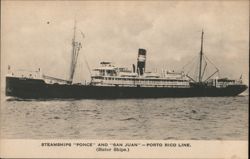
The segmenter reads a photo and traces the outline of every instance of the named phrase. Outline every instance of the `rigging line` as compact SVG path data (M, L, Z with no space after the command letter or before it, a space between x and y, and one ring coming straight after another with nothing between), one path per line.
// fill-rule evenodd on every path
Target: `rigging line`
M85 54L83 54L85 64L87 65L88 70L90 74L91 75L92 75L91 72L91 70L87 60Z
M218 70L219 70L215 64L205 55L204 55L207 60Z
M198 58L196 57L194 58L193 58L191 63L189 63L190 68L188 69L187 70L188 73L192 71L193 69L194 66L195 68L196 62L198 60L194 60ZM187 67L187 66L188 65L184 66Z
M218 72L220 71L218 70L217 70L205 80L205 82L213 76Z
M203 75L204 76L207 65L206 59L205 61L204 59L205 63L205 66L204 66L202 74L201 79L203 79Z
M191 69L186 73L188 74L193 70ZM193 67L192 66L192 68L193 68Z
M191 60L186 63L182 68L183 69L187 66L195 61L194 59L198 57L196 56L194 56Z
M194 82L196 82L193 78L188 75L185 75Z
M80 45L78 45L75 53L74 61L74 65L73 69L74 68L73 73L74 75L76 67L77 63L77 61L80 49Z
M188 75L191 71L192 71L195 66L195 63L193 63L190 68L187 72Z
M209 58L206 56L205 55L205 59L209 61L216 69L216 71L209 76L205 81L207 81L209 79L217 73L219 74L219 70L214 63L213 65L213 61L212 63Z
M196 80L197 78L197 82L199 79L198 78L198 74L199 68L198 70L199 66L199 60L197 60L195 64L195 68L193 74L193 76ZM199 57L196 58L199 59Z
M73 64L72 77L72 82L73 80L76 67L77 59L76 60L76 55L74 53L74 60Z
M73 81L74 71L75 56L76 49L75 51L76 47L75 49L76 45L76 40L75 42L76 34L75 36L76 32L76 19L74 22L74 29L72 43L72 51L71 58L72 62L71 60L70 71L70 79L68 79L72 82Z
M91 70L87 60L85 54L83 53L85 63L86 63L88 70L90 74L91 77L92 75ZM82 38L83 38L84 40L85 36L82 31L80 31L81 33Z
M72 63L73 66L72 71L72 81L73 79L76 68L78 59L78 56L79 54L81 47L82 49L81 44L80 42L75 42L75 51L74 49L75 52L73 54L74 58L72 60L73 65Z
M192 65L192 67L190 67L190 71L188 71L193 73L193 77L196 78L195 76L197 72L197 65L198 65L197 59ZM198 59L198 58L197 58Z

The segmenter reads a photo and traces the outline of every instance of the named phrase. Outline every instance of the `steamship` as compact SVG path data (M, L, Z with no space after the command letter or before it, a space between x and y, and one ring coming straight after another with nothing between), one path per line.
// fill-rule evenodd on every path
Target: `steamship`
M226 78L214 77L219 71L218 67L212 74L205 78L204 74L206 70L207 63L208 57L207 59L203 52L203 36L204 32L202 30L201 43L201 49L199 55L199 66L197 80L183 71L179 72L163 70L161 74L154 72L150 72L146 70L146 58L147 50L140 48L138 52L137 65L133 65L132 69L117 67L110 62L105 61L101 62L99 67L92 70L90 82L77 83L73 83L73 80L79 52L82 47L81 43L77 41L75 37L76 31L76 27L74 27L74 34L72 42L72 60L70 68L70 76L69 80L65 80L45 75L39 69L34 72L25 75L12 72L9 66L9 73L6 77L6 96L10 96L22 98L35 99L63 98L84 99L131 98L153 98L176 97L201 97L236 96L246 90L247 86L243 83L241 77L237 80Z

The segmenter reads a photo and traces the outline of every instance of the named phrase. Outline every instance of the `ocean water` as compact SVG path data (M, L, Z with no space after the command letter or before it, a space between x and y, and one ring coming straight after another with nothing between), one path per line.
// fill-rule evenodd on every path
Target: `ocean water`
M248 107L249 95L244 96L230 97L215 97L185 98L138 99L95 100L82 99L84 100L45 100L41 101L33 100L20 100L13 98L2 98L1 107L1 138L14 139L118 139L137 140L141 139L166 140L248 140L248 119L249 105Z

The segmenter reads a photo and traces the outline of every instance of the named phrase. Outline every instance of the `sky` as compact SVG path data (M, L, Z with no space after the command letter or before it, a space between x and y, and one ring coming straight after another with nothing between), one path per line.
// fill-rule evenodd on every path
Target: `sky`
M201 35L202 28L204 31L204 53L220 70L220 76L238 79L242 73L245 84L248 83L249 49L249 1L243 1L128 1L58 1L1 1L1 71L2 77L7 73L8 64L13 70L18 69L36 70L40 67L44 74L65 79L69 79L69 72L71 57L71 46L73 34L74 21L76 20L77 30L77 40L82 42L83 47L80 51L76 70L75 81L89 80L90 76L87 67L86 60L91 69L97 67L101 61L111 61L117 66L124 66L132 69L132 64L136 64L137 54L139 48L143 48L147 50L146 70L149 71L165 69L170 70L179 70L194 57L198 57L200 51ZM82 38L80 32L84 32L84 38Z

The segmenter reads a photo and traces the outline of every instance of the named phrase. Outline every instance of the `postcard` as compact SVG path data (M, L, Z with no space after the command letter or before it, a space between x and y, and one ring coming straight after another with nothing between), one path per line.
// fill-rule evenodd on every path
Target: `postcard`
M249 1L198 1L194 0L186 1L165 1L161 0L131 1L7 1L1 1L1 119L0 150L1 158L186 158L234 158L247 158L248 154L249 72Z

